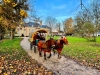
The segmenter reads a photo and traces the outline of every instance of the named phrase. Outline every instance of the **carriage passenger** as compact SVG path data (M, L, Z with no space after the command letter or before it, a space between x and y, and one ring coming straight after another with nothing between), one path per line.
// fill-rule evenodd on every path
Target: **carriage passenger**
M40 40L45 41L45 37L42 33L42 35L40 35Z

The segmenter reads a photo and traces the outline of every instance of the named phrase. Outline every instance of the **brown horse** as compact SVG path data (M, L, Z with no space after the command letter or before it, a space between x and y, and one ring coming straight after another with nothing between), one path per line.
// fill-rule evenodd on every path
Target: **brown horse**
M57 40L55 45L53 49L54 55L55 53L55 49L56 51L57 49L58 55L59 60L61 58L61 54L64 44L66 44L67 46L68 42L68 41L66 37L64 36L63 36L58 40Z
M51 57L51 50L52 48L55 44L55 40L51 38L45 42L41 41L39 41L37 45L40 57L41 56L42 56L41 52L44 51L44 60L46 60L46 52L49 52L50 54L48 57L49 59Z

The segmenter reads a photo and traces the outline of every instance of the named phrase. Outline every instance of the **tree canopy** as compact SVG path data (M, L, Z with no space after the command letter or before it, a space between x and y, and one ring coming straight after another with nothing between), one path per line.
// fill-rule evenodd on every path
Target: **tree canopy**
M28 7L27 0L2 0L2 1L0 5L0 24L4 29L6 32L10 33L11 37L12 40L12 30L14 33L14 31L17 25L18 26L20 24L21 20L25 19L24 18L28 17L28 12L27 14ZM2 35L2 30L1 33Z

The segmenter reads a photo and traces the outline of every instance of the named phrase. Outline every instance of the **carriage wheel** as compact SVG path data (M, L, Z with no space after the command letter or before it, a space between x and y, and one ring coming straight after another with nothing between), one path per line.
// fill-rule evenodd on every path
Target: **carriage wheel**
M31 51L33 46L32 42L31 41L30 46Z
M36 53L36 46L34 44L34 53Z

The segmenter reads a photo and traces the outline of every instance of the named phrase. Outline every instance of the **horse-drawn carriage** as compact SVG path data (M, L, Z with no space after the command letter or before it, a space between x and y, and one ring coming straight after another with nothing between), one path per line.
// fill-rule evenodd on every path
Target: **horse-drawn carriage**
M46 52L49 52L50 54L48 57L49 59L51 57L51 51L52 49L54 53L55 53L54 49L58 51L58 58L61 58L61 52L63 48L64 43L65 44L68 44L68 41L66 37L61 36L61 38L56 40L55 40L52 38L51 38L47 40L45 39L47 35L45 35L49 32L48 31L43 29L38 29L40 30L37 30L34 32L29 35L31 35L29 41L30 39L30 47L31 51L33 47L34 48L34 52L36 52L36 45L39 53L39 56L42 56L41 52L42 53L43 50L44 54L44 60L46 60ZM40 39L40 35L44 35L44 37L41 37Z

